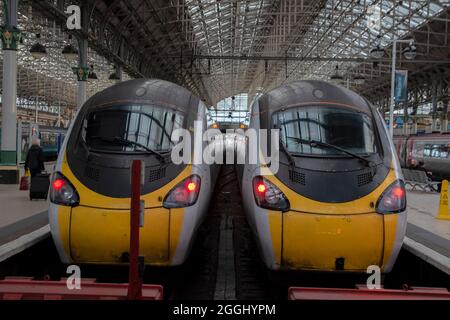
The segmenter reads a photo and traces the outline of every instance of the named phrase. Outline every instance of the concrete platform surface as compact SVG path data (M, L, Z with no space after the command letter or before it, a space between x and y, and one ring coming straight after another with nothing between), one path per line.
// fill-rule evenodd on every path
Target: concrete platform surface
M445 273L450 274L450 220L442 220L436 219L440 198L440 194L436 193L429 193L417 191L407 191L408 213L408 222L405 240L403 246L404 248L428 262Z
M440 195L437 193L428 193L412 191L407 191L408 217L408 222L450 241L450 220L439 220L435 218L438 210Z
M29 200L29 191L19 191L19 185L12 185L0 184L0 245L18 238L26 234L34 231L48 224L47 210L48 206L47 200ZM45 165L47 172L51 173L53 170L54 163L50 162ZM22 167L19 174L23 175L23 169Z
M0 185L0 228L10 225L47 210L48 204L46 200L37 200L29 201L29 191L20 191L18 185Z

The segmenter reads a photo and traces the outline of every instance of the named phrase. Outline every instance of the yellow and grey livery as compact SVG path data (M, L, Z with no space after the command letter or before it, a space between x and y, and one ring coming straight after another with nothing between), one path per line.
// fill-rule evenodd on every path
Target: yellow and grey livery
M278 172L268 172L268 168L260 163L237 166L246 216L254 233L264 262L269 269L278 270L286 269L352 272L365 272L369 266L376 265L385 273L390 272L401 248L406 228L406 200L403 179L392 143L380 114L370 103L350 90L321 81L297 81L277 88L258 97L252 105L249 128L278 130L280 137L280 163Z
M203 164L173 164L170 155L172 146L171 137L172 130L193 128L195 120L202 122L202 134L206 127L206 108L202 101L184 88L166 81L138 79L117 84L97 94L87 101L79 111L69 130L56 164L50 191L49 217L52 235L61 259L65 263L119 264L128 262L129 252L130 194L130 168L132 159L142 159L146 165L141 199L145 201L144 225L140 232L140 255L144 256L146 264L166 266L180 265L186 260L197 230L206 212L217 175L216 167ZM202 145L193 145L193 153Z

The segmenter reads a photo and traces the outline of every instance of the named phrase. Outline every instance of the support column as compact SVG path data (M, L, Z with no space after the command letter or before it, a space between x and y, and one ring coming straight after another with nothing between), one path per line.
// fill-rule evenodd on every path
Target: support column
M438 80L434 79L432 81L432 113L431 111L432 117L432 122L431 131L435 131L436 129L436 123L437 107L438 103L437 96L437 81Z
M123 80L123 74L122 69L118 64L117 67L117 75L119 79L120 82L124 81Z
M397 44L395 40L394 40L392 44L392 57L391 78L391 92L389 120L389 134L391 139L393 138L394 126L394 121L395 99L395 81L396 59L396 46Z
M408 133L410 134L417 134L418 130L418 120L420 119L416 118L415 118L413 122L413 131L411 132Z
M403 110L404 114L403 115L403 134L407 135L408 134L409 134L408 130L409 126L409 122L408 105L408 101L405 101L404 103Z
M443 108L441 120L441 132L448 132L448 110L450 99L450 98L447 97L443 99Z
M77 106L78 110L83 105L86 100L87 94L86 95L87 87L87 81L90 70L87 66L87 57L88 43L87 39L78 39L79 47L79 65L77 68L73 68L74 73L77 75L78 83Z
M57 122L56 126L59 127L61 126L61 103L60 101L58 108L58 115Z
M2 122L1 151L15 151L16 139L17 110L16 106L17 86L17 52L10 50L3 50L3 85L2 108Z
M0 165L9 167L2 167L0 177L0 183L18 183L17 155L17 109L16 105L17 91L17 47L21 39L21 33L17 26L17 10L18 0L3 0L5 11L5 25L0 27L3 52L3 78L2 112Z

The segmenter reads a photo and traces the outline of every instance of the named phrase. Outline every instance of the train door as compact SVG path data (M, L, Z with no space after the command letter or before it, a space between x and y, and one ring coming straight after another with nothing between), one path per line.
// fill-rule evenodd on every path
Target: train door
M400 162L401 167L406 167L407 151L407 145L409 138L410 137L405 137L407 138L402 139L400 143L400 152L399 156Z
M413 166L413 159L412 154L414 146L415 139L411 138L406 140L406 153L405 158L406 160L405 167L409 167Z

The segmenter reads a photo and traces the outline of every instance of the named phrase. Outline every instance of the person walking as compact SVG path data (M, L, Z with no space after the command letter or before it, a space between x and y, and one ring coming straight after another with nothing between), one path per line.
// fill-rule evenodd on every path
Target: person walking
M32 143L32 145L28 151L25 162L25 170L29 169L29 170L31 177L35 177L38 173L39 174L45 169L44 164L44 157L42 148L40 146L40 140L37 138L33 138Z

